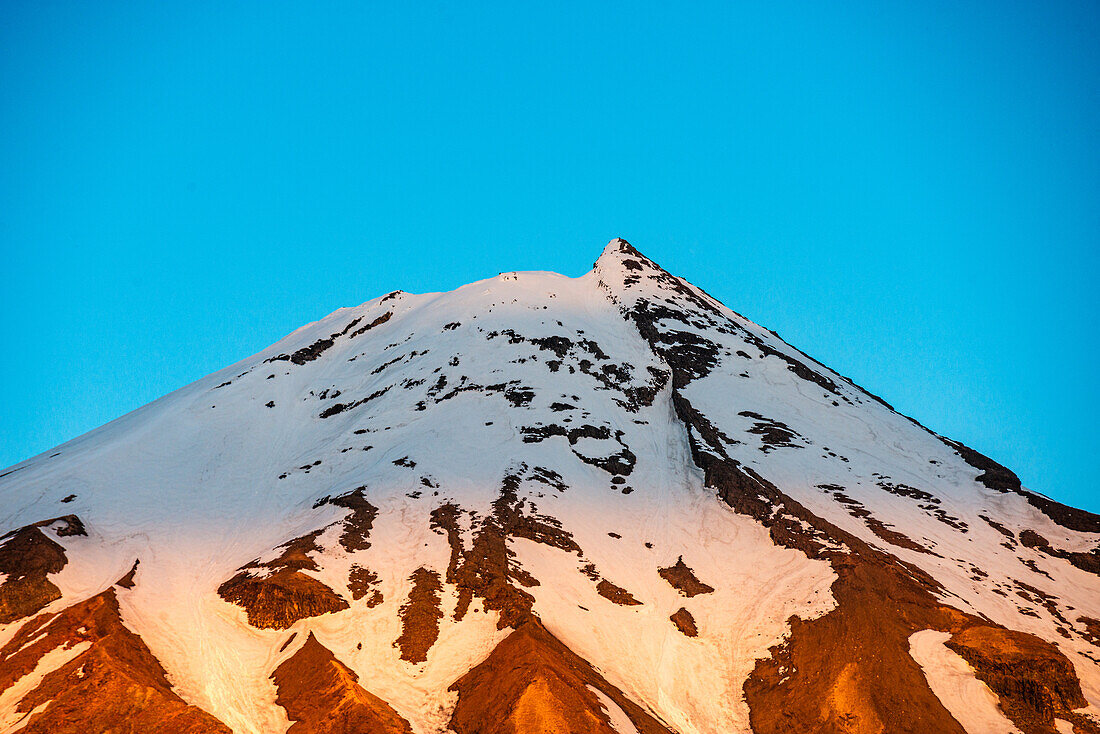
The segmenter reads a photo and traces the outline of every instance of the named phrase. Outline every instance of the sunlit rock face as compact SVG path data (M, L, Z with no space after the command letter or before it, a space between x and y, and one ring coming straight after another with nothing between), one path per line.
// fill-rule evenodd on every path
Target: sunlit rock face
M585 276L511 272L443 294L392 293L302 328L268 349L0 475L0 732L273 732L715 734L735 732L1100 732L1100 518L1027 491L1009 469L922 426L646 258L624 240L614 240Z

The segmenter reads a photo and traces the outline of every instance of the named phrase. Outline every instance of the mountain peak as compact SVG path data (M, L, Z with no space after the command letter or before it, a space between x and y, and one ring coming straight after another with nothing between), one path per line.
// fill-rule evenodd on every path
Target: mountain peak
M1054 716L1082 734L1100 734L1090 712L1100 712L1100 518L1025 492L1009 469L910 420L616 238L607 244L590 274L508 273L445 293L384 296L297 330L278 344L79 439L0 473L0 731L26 720L22 732L109 730L253 732L364 730L401 734L531 734L547 730L653 734L781 734L788 731L899 730L1051 732ZM117 680L136 680L158 695L120 695ZM984 685L985 710L957 693L961 680L968 691Z
M662 267L643 254L626 240L622 238L615 238L608 243L593 266L593 270L599 277L601 282L615 291L648 278L660 279L669 277Z
M646 257L625 239L618 237L613 239L607 244L594 265L594 267L611 262L620 262L625 258L637 258L657 266Z

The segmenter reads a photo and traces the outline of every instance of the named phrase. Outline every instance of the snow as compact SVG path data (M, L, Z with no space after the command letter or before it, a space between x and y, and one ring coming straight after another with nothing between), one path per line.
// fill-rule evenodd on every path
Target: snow
M619 734L638 734L637 730L623 710L601 691L591 686L586 686L599 700L603 709L607 714L613 729Z
M422 565L444 576L451 555L447 538L429 527L430 511L447 501L462 506L463 541L470 546L472 513L484 520L499 496L503 477L524 465L557 471L566 490L526 479L519 490L527 511L556 518L582 549L582 556L519 538L510 543L518 563L541 582L529 590L546 627L624 692L684 734L748 732L748 711L741 688L755 661L787 635L790 615L812 618L832 609L830 565L773 545L761 524L731 511L704 487L665 379L649 406L634 406L598 377L602 365L626 365L631 387L644 387L664 365L621 311L639 298L681 300L654 280L625 285L630 275L612 242L592 272L578 278L538 272L507 273L445 293L388 296L338 311L285 337L280 343L49 452L0 479L0 533L71 512L82 518L89 536L58 538L70 562L50 579L64 592L49 612L103 591L140 562L134 589L118 591L123 618L163 663L177 692L243 734L282 732L289 726L269 674L313 632L374 693L387 701L422 734L442 732L455 701L450 684L487 656L506 633L476 600L462 621L452 620L456 589L444 583L440 637L419 666L401 660L395 645L412 572ZM1088 701L1100 706L1100 671L1086 642L1062 639L1048 610L1034 604L1036 617L1021 615L1011 581L1017 579L1057 596L1060 608L1100 618L1098 578L1026 548L1004 549L1001 535L978 517L984 513L1014 529L1033 527L1059 548L1093 548L1100 538L1058 527L1018 495L994 493L973 480L978 473L942 442L789 347L774 335L723 307L720 312L744 332L675 325L704 334L720 347L713 372L689 384L682 393L734 442L724 448L813 512L930 573L946 588L945 601L1056 643L1075 663ZM368 549L349 553L338 544L336 527L321 536L316 576L350 601L346 572L355 563L378 574L384 602L300 621L289 630L258 630L248 626L243 610L220 599L216 589L245 563L277 555L278 545L345 517L346 509L315 502L362 486L377 511ZM874 515L943 557L890 547L820 486L835 483ZM685 599L656 573L681 557L714 592ZM389 312L392 318L356 337L340 336L312 362L268 361L339 333L356 318L363 327ZM764 355L745 334L830 376L846 401L793 374L778 357ZM746 410L782 423L802 437L765 453ZM942 512L967 524L966 534L940 520L918 500L885 491L878 482L903 483L934 495ZM644 603L620 607L599 595L581 568L588 563ZM623 485L612 484L609 473L580 459L606 459L626 445L638 460ZM555 435L532 441L527 428L607 428L609 439ZM914 655L932 654L930 683L950 668L930 638L916 636ZM682 606L694 616L701 635L687 639L668 620ZM532 340L565 336L573 344L564 357ZM631 732L611 702L603 701L619 733ZM515 404L503 390L523 388L534 395ZM958 559L981 559L984 580ZM1032 572L1018 558L1034 560L1051 578ZM366 401L322 419L323 410ZM14 634L18 624L0 628L0 642ZM278 652L293 631L296 643ZM1008 583L1007 598L992 592Z
M605 578L629 590L643 605L619 606L597 594L593 582L578 572L577 556L520 538L511 544L521 565L543 583L529 590L536 598L535 611L550 630L601 671L613 685L653 708L673 727L684 734L748 731L748 709L737 681L745 680L758 657L763 657L789 631L785 621L792 615L816 617L834 606L829 589L835 577L828 564L772 544L764 527L715 501L712 493L703 488L701 475L690 461L686 435L673 419L668 389L640 416L649 422L641 436L626 439L641 459L629 479L639 487L633 494L609 498L607 488L573 474L565 479L571 489L541 508L559 519ZM672 566L680 556L701 580L716 587L716 592L686 599L656 573L660 567ZM682 606L688 608L700 626L701 636L693 640L679 633L668 617ZM606 535L609 530L623 536L619 540ZM615 501L613 514L606 506Z
M951 637L950 633L933 630L924 630L913 634L910 638L910 653L923 670L930 688L968 734L1020 734L1004 715L999 706L999 698L981 681L976 678L973 670L967 662L944 644Z
M740 442L725 446L727 453L781 488L783 492L831 523L925 570L945 587L944 602L1054 643L1074 662L1086 697L1094 707L1100 703L1100 665L1095 662L1095 648L1077 636L1067 640L1057 633L1058 621L1042 605L1026 604L1016 594L1016 579L1055 597L1065 616L1096 615L1100 608L1100 584L1096 576L1022 546L1004 548L1004 538L979 516L992 517L1017 533L1023 528L1033 528L1060 549L1085 550L1100 546L1100 535L1071 531L1056 524L1017 494L992 491L974 480L979 473L933 434L887 408L832 371L806 357L766 330L688 286L698 298L715 306L724 318L744 331L728 333L675 321L675 329L701 334L718 345L718 363L710 374L692 382L682 392L716 427ZM634 272L623 268L612 242L595 268L609 296L628 308L642 298L682 304L689 311L698 311L682 297L647 282L627 289L623 280ZM818 485L835 484L873 514L940 556L921 553L887 544ZM801 436L803 446L762 451L760 437L744 432L751 421L740 414L747 410L781 422ZM763 354L745 334L776 351L798 359L836 383L839 396L793 374L781 359ZM937 505L884 491L879 482L908 485L934 496ZM935 508L967 524L965 534L935 517ZM977 562L987 577L977 579L968 561ZM1032 571L1021 559L1034 561L1049 577ZM1024 606L1036 617L1021 613Z

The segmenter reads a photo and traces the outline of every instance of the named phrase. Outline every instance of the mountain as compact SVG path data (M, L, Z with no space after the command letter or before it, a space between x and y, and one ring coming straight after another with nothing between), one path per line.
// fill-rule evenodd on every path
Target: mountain
M805 732L1100 732L1100 517L1026 490L1010 469L924 427L646 258L624 240L614 240L586 276L510 272L442 294L393 293L322 318L256 355L0 474L0 721L0 732L374 732L698 734Z

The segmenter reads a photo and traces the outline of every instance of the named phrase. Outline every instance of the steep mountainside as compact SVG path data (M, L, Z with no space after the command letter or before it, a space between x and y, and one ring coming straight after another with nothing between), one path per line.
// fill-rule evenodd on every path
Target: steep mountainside
M545 273L508 273L443 294L393 294L333 313L263 352L0 474L0 660L0 732L375 732L699 734L806 732L1100 732L1100 518L1030 492L1003 466L894 412L891 407L615 239L580 279Z

